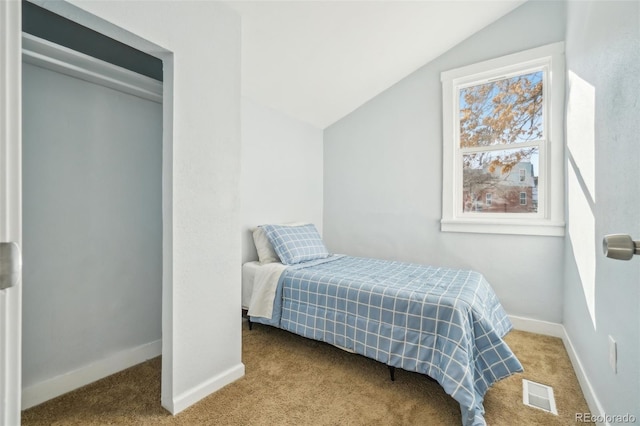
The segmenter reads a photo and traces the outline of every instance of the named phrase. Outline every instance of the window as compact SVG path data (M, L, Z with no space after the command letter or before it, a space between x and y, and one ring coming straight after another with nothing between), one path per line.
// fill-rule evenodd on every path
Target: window
M527 205L527 193L525 192L520 192L520 205Z
M564 236L563 209L563 130L564 72L563 43L557 43L442 73L443 95L443 197L442 231L477 232Z

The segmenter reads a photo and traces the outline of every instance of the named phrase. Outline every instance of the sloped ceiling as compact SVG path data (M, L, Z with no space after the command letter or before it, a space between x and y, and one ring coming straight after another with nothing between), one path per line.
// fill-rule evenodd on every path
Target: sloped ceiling
M473 34L522 4L526 0L492 1L299 1L278 2L270 1L229 1L228 4L242 15L242 95L322 129L330 125L403 78Z

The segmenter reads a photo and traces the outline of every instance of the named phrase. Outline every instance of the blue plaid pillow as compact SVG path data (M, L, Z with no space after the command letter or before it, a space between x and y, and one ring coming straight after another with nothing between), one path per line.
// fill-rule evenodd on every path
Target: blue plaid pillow
M265 225L259 226L264 230L276 253L283 264L290 265L312 260L325 258L329 256L328 251L321 238L316 228L312 223L306 225L296 226Z

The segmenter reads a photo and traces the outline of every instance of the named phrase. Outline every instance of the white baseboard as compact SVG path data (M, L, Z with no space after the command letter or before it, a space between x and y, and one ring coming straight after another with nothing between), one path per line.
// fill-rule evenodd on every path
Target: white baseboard
M563 337L563 342L568 354L580 385L591 414L598 415L604 415L604 411L589 380L586 372L565 329L565 334Z
M158 340L137 347L120 352L110 357L93 363L62 375L38 383L22 390L22 410L24 410L103 378L160 355L162 351L162 341Z
M245 365L241 363L208 380L182 393L173 399L173 406L165 408L175 415L214 392L244 376L245 372Z
M518 330L555 337L562 338L564 337L566 333L562 324L554 323L530 318L508 315L513 325L514 329Z
M590 411L594 415L602 415L604 411L591 384L586 371L583 366L577 353L566 331L565 327L561 324L510 315L509 317L515 329L549 336L561 338L568 355Z

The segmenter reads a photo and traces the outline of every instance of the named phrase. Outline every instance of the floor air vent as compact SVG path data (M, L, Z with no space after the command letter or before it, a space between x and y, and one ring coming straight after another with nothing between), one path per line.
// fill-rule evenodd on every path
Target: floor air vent
M523 402L525 405L540 409L558 415L555 402L553 390L550 386L543 385L538 383L523 379Z

